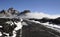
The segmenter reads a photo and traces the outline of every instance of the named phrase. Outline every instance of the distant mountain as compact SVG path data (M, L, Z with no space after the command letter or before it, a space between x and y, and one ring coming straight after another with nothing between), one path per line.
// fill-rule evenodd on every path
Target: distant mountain
M30 10L25 10L21 12L18 12L20 11L13 9L15 8L10 8L7 10L1 10L0 13L0 17L20 17L20 18L27 15L26 14L26 13L30 13Z
M21 15L25 15L26 13L30 13L30 10L25 10L18 15L18 16Z
M16 10L12 8L7 9L9 10L4 10L0 11L0 17L6 16L4 17L16 16L19 14L19 11Z

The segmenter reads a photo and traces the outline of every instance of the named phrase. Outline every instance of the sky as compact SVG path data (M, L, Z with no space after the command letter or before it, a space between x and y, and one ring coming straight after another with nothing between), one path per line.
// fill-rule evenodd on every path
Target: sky
M12 7L17 10L20 11L29 10L33 12L36 12L34 11L39 12L43 12L49 14L60 14L60 0L0 0L0 11L4 9L6 10L11 7Z

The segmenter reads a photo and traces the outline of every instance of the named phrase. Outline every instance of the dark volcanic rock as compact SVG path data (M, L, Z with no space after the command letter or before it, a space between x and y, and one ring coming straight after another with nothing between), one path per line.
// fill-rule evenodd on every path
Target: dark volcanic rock
M2 34L2 36L0 36L1 37L6 37L7 35L3 33L8 33L10 35L8 36L13 36L13 32L14 28L18 27L16 26L17 25L13 23L13 25L12 25L5 22L12 21L13 22L20 21L20 19L15 18L9 19L11 18L0 18L0 26L3 26L1 27L0 27L0 31ZM20 30L16 31L19 32L19 31ZM17 34L18 34L18 33L17 32Z

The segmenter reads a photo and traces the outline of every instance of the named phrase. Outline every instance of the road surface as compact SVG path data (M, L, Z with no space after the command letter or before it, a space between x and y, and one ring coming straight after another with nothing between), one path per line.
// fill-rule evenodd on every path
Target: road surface
M52 29L46 27L41 24L40 24L26 20L23 21L25 22L29 25L28 26L24 26L22 32L22 37L60 37L60 33Z

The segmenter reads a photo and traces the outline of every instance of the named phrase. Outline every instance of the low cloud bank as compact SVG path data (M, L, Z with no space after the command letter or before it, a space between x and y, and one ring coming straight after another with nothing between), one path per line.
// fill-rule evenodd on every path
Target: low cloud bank
M46 14L42 12L32 12L28 13L24 13L26 14L19 17L24 18L35 18L40 19L44 17L49 18L56 19L54 18L60 17L60 15L54 15Z

